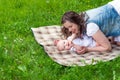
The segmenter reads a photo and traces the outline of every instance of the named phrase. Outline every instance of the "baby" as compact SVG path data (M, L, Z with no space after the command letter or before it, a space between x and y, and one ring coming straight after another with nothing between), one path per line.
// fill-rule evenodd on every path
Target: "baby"
M55 40L54 43L57 47L58 50L60 51L65 50L69 50L76 51L75 45L76 46L77 45L83 47L89 47L100 46L91 38L93 37L88 37L87 35L83 35L82 39L80 38L76 38L72 40L71 40L73 36L68 37L67 40Z
M57 48L59 51L66 50L70 50L78 52L80 51L76 51L75 45L76 46L81 46L81 48L86 47L91 47L100 46L100 44L99 44L93 39L91 38L93 37L88 37L87 35L83 35L82 39L80 38L75 38L76 35L74 34L71 35L73 36L68 37L67 40L55 40L54 43L57 47ZM116 44L116 41L120 43L120 36L116 37L112 38L114 37L108 37L108 38L111 43L112 44ZM120 44L117 43L117 45L120 45Z

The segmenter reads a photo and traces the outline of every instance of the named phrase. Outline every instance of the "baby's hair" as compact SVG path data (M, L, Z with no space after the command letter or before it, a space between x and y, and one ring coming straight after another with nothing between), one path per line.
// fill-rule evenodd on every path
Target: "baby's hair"
M61 51L58 45L58 42L61 40L56 39L58 40L54 40L54 46L58 47L57 48L57 50Z
M54 41L54 46L57 46L57 43L60 41L57 39L55 40Z

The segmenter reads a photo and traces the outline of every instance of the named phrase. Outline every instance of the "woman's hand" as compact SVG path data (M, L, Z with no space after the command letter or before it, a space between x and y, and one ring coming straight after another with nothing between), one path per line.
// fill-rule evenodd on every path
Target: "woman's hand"
M86 52L87 52L87 47L83 46L76 45L72 46L75 48L77 53L82 54Z

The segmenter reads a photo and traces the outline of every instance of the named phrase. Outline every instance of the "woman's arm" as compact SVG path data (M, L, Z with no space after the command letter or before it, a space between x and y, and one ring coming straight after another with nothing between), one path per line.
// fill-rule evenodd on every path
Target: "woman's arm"
M93 52L91 51L96 52L94 51L98 52L107 51L111 51L111 45L109 41L105 36L106 35L102 34L104 33L99 30L92 36L93 38L96 42L97 44L98 42L99 46L91 47L86 47L82 46L74 45L74 48L76 48L76 52L80 54L82 54L86 52Z
M75 50L78 54L82 54L86 52L87 48L83 46L78 46L80 45L73 44L73 48L75 48Z
M100 31L102 30L99 30L92 36L95 41L99 44L99 46L93 47L87 47L87 51L89 52L94 51L101 51L99 52L104 51L110 51L111 49L111 45L107 38L106 37L103 33L103 32Z

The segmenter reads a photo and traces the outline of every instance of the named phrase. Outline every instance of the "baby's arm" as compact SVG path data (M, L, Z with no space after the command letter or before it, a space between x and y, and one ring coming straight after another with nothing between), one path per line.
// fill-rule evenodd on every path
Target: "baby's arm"
M67 38L67 39L70 45L71 43L72 45L72 41L76 38L76 34L72 34L72 35Z
M76 38L76 34L72 34L69 38L69 39L67 40L72 41Z

